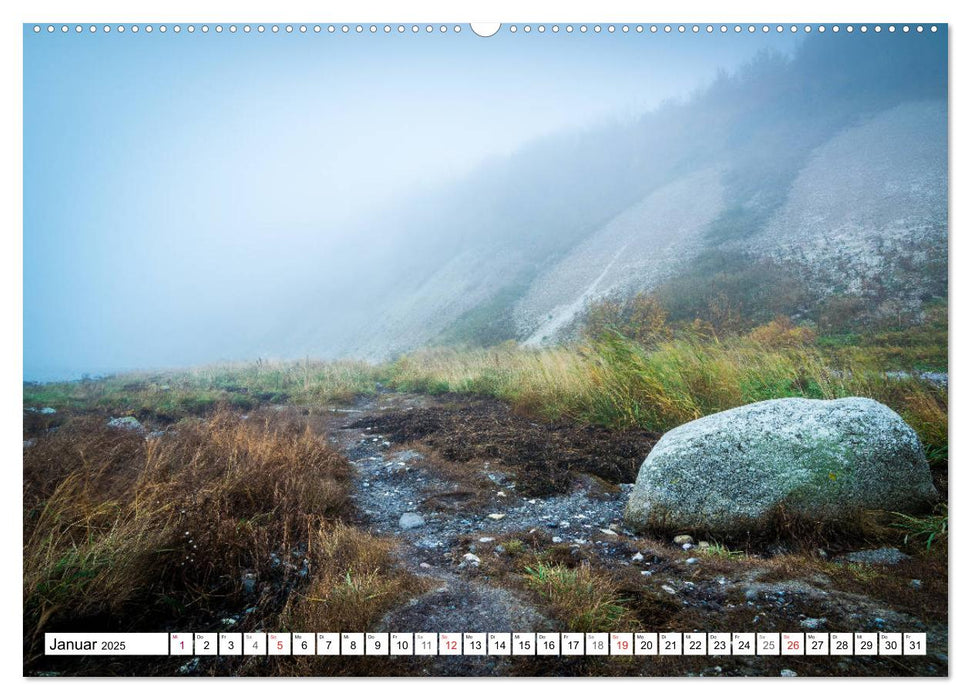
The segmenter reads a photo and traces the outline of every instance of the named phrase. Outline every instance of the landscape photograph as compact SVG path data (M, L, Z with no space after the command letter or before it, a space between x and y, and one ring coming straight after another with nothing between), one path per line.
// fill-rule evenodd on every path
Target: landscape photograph
M287 23L23 24L23 675L31 677L442 677L949 677L948 24L691 25L637 24L291 24ZM168 633L168 655L53 654L57 635ZM223 653L224 640L252 634L286 639L287 653ZM203 632L221 640L219 653L175 653L175 641ZM798 646L741 654L744 635ZM419 632L439 640L438 653L418 654ZM511 634L512 651L494 651L492 633ZM322 633L344 641L341 654L325 652ZM464 640L464 652L451 654L441 634ZM586 640L586 653L568 653L570 639Z

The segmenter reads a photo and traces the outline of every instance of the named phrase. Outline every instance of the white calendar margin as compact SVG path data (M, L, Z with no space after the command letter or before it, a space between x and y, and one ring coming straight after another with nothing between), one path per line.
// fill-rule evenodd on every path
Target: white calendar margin
M244 20L295 21L369 21L428 20L466 23L470 21L727 22L851 22L946 21L959 25L962 45L971 38L967 11L945 0L922 0L918 3L898 0L855 4L842 0L817 0L798 9L765 0L737 0L731 3L704 0L666 5L628 0L599 0L595 3L572 0L504 0L455 2L451 0L369 0L353 4L346 0L322 4L308 0L269 3L250 0L173 0L135 5L119 0L36 0L32 5L3 6L4 93L15 107L3 111L4 133L18 140L22 132L22 23L31 21L120 20L131 22ZM129 698L136 691L140 700L170 700L173 691L180 697L211 700L213 689L208 683L178 683L178 689L161 679L59 679L57 684L22 678L22 634L2 635L4 676L30 685L21 689L32 698L63 700L70 687L104 698ZM819 700L819 692L832 692L838 685L859 692L870 686L885 699L913 700L921 685L932 682L935 699L957 696L958 684L920 679L831 679L823 685L786 681L785 700ZM3 303L0 325L21 334L2 347L2 367L17 367L22 346L22 308L11 308L23 289L20 242L12 235L2 243ZM632 680L598 679L558 679L511 679L502 681L503 700L513 697L532 697L542 688L555 688L557 699L585 698L609 689L633 692ZM487 682L471 683L464 679L437 679L432 683L395 685L395 692L425 696L433 686L438 695L470 700L495 700L496 687ZM23 459L16 442L21 423L21 380L19 376L3 385L1 423L8 466ZM7 146L0 190L5 196L10 231L22 231L22 160L18 148ZM971 113L969 47L959 50L952 45L950 118ZM951 186L950 261L952 271L971 264L967 246L952 236L956 227L970 219ZM951 129L951 178L967 183L971 161L967 138ZM971 279L952 273L949 303L955 322L971 308ZM780 684L733 678L732 688L750 698L779 698ZM950 641L951 675L967 679L967 643L963 634ZM20 508L21 476L18 469L5 470L7 509ZM950 327L954 357L969 356L967 322ZM949 629L964 629L968 611L961 596L951 596ZM21 605L21 582L11 575L0 581L8 606ZM971 413L955 391L949 407L950 424L967 423ZM685 692L682 679L649 679L651 692ZM966 562L951 563L950 590L968 579ZM5 530L7 552L22 551L18 527ZM259 679L261 693L284 684L287 679ZM968 492L959 476L951 485L951 498ZM352 680L314 679L350 689ZM952 536L960 536L966 529L960 518L952 527ZM375 679L364 682L391 683L395 680Z

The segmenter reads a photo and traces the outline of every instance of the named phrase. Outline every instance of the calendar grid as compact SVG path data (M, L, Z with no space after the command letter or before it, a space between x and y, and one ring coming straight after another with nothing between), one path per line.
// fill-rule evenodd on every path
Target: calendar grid
M410 632L254 632L164 633L46 633L44 654L53 656L278 656L678 656L926 656L926 632L624 632L602 633L542 632L438 633Z

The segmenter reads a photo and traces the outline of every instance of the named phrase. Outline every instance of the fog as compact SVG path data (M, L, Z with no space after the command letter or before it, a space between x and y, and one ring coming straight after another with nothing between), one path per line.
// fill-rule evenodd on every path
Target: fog
M405 35L135 34L35 34L25 27L24 72L24 377L28 380L68 379L91 374L271 357L381 357L424 336L418 332L401 335L402 315L430 305L455 259L508 255L500 274L520 284L575 242L691 160L709 158L715 150L727 164L744 163L746 150L724 144L771 143L785 121L760 108L751 133L723 132L739 93L719 97L718 85L731 87L735 71L778 70L812 40L790 35L517 34L480 38L470 32ZM803 151L851 116L820 117L818 139L808 126ZM789 157L745 169L765 179L793 160ZM705 108L689 119L687 104ZM424 324L420 312L408 324Z

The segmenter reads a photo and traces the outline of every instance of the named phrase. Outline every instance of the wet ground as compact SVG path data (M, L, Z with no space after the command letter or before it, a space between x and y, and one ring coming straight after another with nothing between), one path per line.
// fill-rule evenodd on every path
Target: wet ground
M570 565L587 564L609 575L644 622L644 631L927 631L930 654L924 658L856 657L803 658L687 657L626 661L520 660L489 657L445 657L406 664L407 673L486 675L513 673L607 675L947 675L946 581L916 579L934 577L917 557L908 556L893 564L835 564L839 552L801 552L782 546L746 553L674 544L669 535L653 539L636 535L622 525L623 510L638 466L657 437L643 432L618 434L564 424L542 424L516 415L499 402L390 394L360 400L354 407L327 414L323 424L331 443L347 455L356 469L355 501L360 527L399 539L399 565L428 581L428 592L386 615L379 631L565 631L564 623L552 617L543 600L522 585L521 558L509 555L512 547L551 556ZM866 594L870 578L875 595Z
M350 460L354 470L352 496L357 527L395 540L397 565L423 581L422 592L387 613L374 631L429 632L513 632L568 631L568 624L536 589L526 584L526 568L540 561L590 569L606 580L642 631L777 632L915 631L928 633L927 657L703 657L571 658L435 657L405 658L353 672L386 675L469 675L940 676L948 674L948 575L946 546L926 553L920 545L865 541L826 546L768 541L748 548L717 542L676 545L673 533L635 533L623 527L623 510L640 464L659 436L643 431L618 432L566 423L544 422L519 415L498 401L383 392L340 407L277 406L264 409L308 424ZM65 674L235 674L240 671L218 660L172 666L176 659L141 668L126 662L89 669L64 665ZM261 615L255 594L252 608L215 611L218 629L237 630ZM30 416L40 434L56 416ZM299 567L305 550L296 549L292 568ZM854 551L871 552L853 561ZM288 587L303 579L288 577Z

